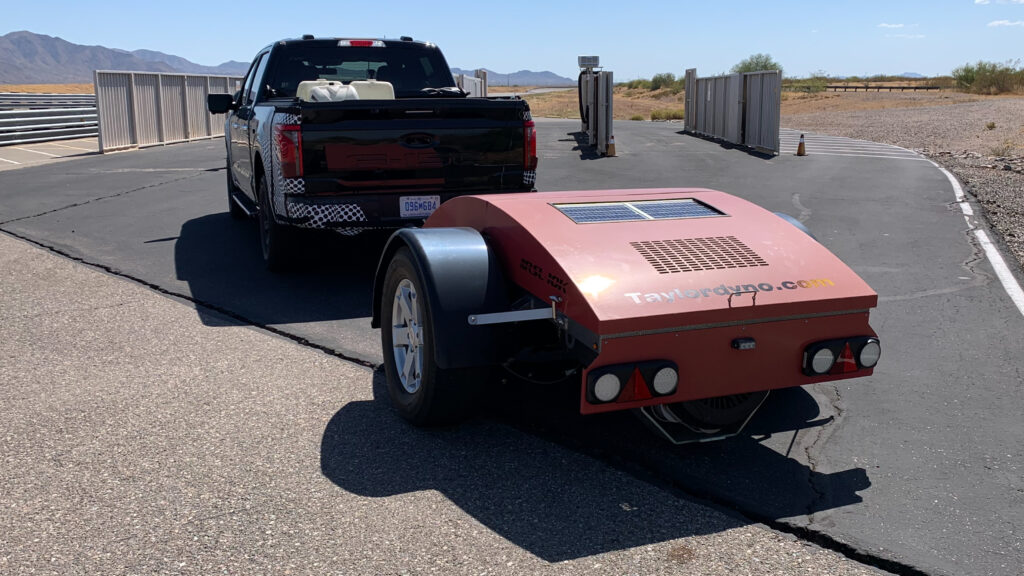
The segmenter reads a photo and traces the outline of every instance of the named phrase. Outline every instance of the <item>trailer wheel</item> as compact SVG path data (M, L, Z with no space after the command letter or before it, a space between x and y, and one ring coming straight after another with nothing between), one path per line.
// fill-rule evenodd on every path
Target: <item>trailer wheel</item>
M434 351L437 335L434 330L433 316L422 279L408 249L403 247L396 252L388 265L380 298L381 334L387 387L392 406L406 420L417 426L428 426L456 423L468 414L472 401L471 373L463 370L445 370L436 365Z
M287 229L275 221L272 210L266 178L260 178L258 185L258 218L259 236L262 254L267 269L273 272L285 271L288 267L289 259L290 236Z
M712 433L724 428L741 424L757 410L768 394L767 390L763 391L696 400L671 404L667 405L679 419L693 427Z

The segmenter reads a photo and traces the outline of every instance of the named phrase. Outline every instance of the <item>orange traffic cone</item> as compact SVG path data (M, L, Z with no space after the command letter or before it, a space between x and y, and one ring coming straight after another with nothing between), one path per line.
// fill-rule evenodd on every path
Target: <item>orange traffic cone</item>
M805 135L801 134L796 155L799 156L806 156L805 143L804 136Z
M606 156L612 157L616 156L616 152L614 135L611 135L609 141L606 152Z

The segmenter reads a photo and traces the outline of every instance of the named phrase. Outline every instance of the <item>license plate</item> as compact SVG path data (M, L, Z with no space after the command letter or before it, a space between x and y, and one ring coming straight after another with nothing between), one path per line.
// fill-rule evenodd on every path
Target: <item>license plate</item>
M434 195L432 196L404 196L400 197L400 217L428 217L440 206L440 196Z

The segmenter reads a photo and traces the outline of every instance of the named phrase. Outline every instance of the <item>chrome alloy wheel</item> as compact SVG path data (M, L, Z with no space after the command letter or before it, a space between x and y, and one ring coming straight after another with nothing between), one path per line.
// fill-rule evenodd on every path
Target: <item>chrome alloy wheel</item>
M424 346L422 322L422 314L414 284L406 277L400 281L395 292L392 311L392 339L395 364L401 383L406 392L413 394L419 390L422 380Z

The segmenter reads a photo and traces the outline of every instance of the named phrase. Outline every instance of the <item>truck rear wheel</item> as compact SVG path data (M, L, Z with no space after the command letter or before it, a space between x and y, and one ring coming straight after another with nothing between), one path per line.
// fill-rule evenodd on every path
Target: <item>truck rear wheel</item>
M434 354L437 336L434 331L433 312L429 304L423 280L407 247L402 247L395 253L387 268L380 300L381 336L387 387L392 406L403 418L417 426L429 426L455 423L465 418L472 404L471 372L460 370L445 370L436 365Z
M258 185L258 197L259 201L258 212L259 235L262 254L264 262L268 270L275 272L283 271L287 269L289 261L289 231L283 226L277 223L273 215L273 210L269 196L269 190L265 178L260 178Z
M238 195L240 192L233 180L231 172L230 163L228 163L227 170L227 190L229 213L232 218L238 220L248 219L248 215L238 203Z

